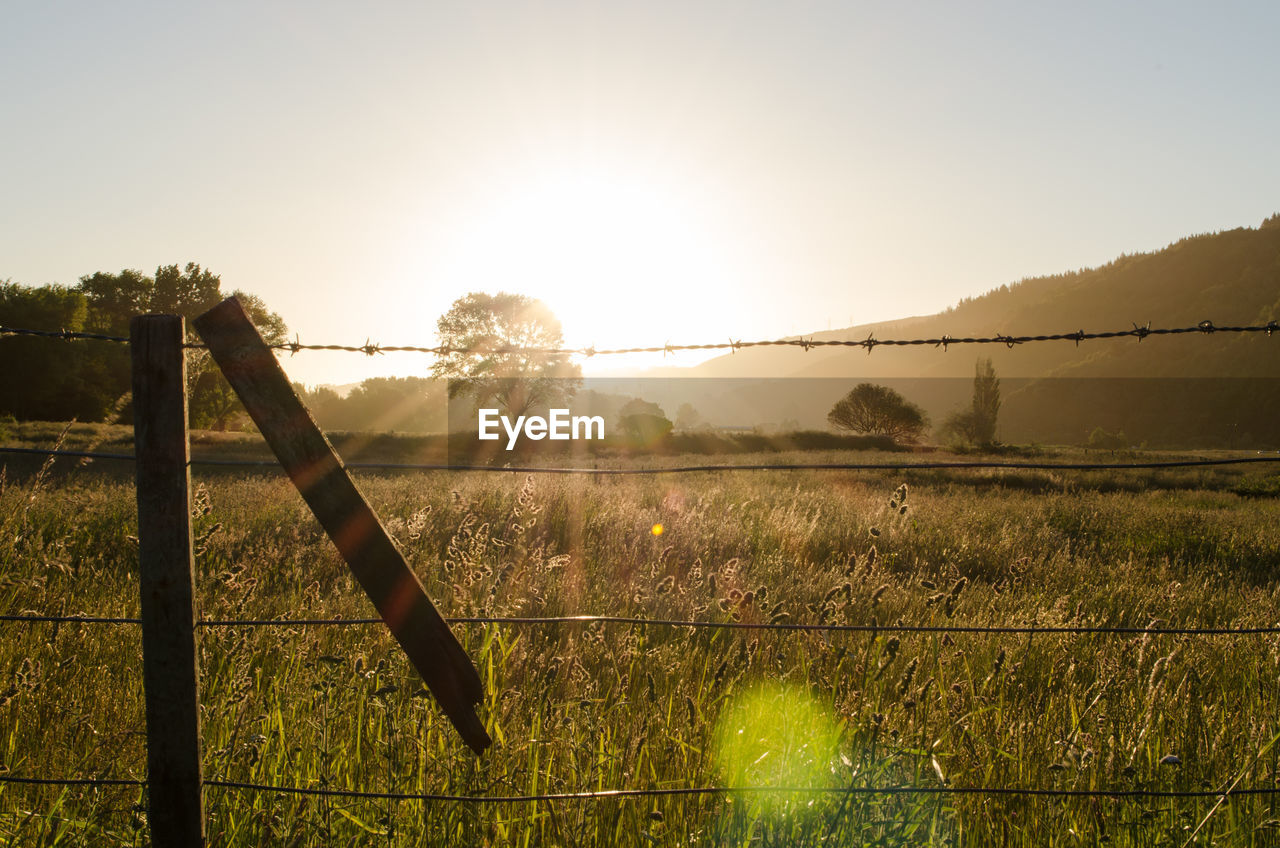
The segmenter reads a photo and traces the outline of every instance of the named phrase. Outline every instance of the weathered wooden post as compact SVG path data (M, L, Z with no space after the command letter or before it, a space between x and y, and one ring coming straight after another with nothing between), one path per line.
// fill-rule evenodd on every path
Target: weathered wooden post
M483 687L474 665L426 594L425 589L345 469L337 453L312 418L274 356L234 296L196 318L193 323L223 373L280 462L411 661L464 740L479 755L492 743L475 709L483 697Z
M190 501L188 419L184 349L184 318L172 315L134 316L130 325L138 519L143 662L147 740L148 820L155 848L187 848L204 844L200 731Z

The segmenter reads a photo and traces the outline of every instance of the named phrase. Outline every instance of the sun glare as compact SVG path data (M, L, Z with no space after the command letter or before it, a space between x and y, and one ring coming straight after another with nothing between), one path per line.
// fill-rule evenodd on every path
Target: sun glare
M732 291L741 291L742 279L731 266L736 261L727 239L717 233L704 195L637 171L630 173L611 168L574 166L547 169L504 185L469 215L443 281L459 291L513 291L543 299L561 320L567 344L600 348L684 342L706 333L711 316L733 310Z

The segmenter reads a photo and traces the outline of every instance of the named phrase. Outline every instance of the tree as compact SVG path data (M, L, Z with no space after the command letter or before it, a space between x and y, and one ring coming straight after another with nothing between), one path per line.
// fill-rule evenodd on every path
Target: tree
M897 441L909 443L918 441L928 425L928 418L921 408L907 400L899 393L891 388L869 383L861 383L835 404L828 415L828 421L835 428L860 433L885 436Z
M72 418L99 421L111 407L115 398L101 388L92 359L112 345L68 344L57 339L25 336L6 336L0 340L0 412L21 419L66 420ZM81 331L85 329L89 306L83 294L63 286L27 287L2 281L0 285L0 324L32 329Z
M995 435L998 415L1001 403L1000 396L1000 386L991 358L976 361L972 396L970 406L952 413L943 424L942 433L945 438L955 438L964 442L986 447L996 444Z
M346 429L367 431L442 432L447 430L447 410L443 388L438 381L420 377L385 377L366 379L353 389L342 402L347 422Z
M0 323L43 330L80 330L127 337L132 316L147 313L179 314L191 319L223 299L220 276L189 262L183 270L178 265L158 266L153 278L130 268L117 273L98 272L84 277L72 288L56 285L33 288L0 283ZM130 359L127 346L101 344L68 346L55 339L17 337L0 340L0 360L7 366L0 375L0 411L23 419L82 420L97 421L120 412L131 388ZM225 428L240 409L240 402L204 350L192 350L187 361L191 425ZM287 328L283 320L254 295L236 291L251 319L271 345L286 341Z
M148 277L138 270L127 269L115 274L100 271L80 278L77 288L88 300L90 312L87 323L93 331L127 336L131 317L145 313L178 314L190 319L217 304L223 297L220 277L196 263L188 263L182 270L177 264L157 267L154 276ZM244 302L251 318L263 329L262 319L270 315L271 323L278 322L282 341L284 326L278 317L268 312L259 298L236 291Z
M92 331L108 334L127 335L131 317L151 311L154 280L136 270L126 269L117 274L99 272L81 277L77 288L92 306L87 325Z
M994 446L998 414L1001 405L1000 390L1000 382L996 375L992 360L988 358L978 360L975 365L975 373L972 402L973 429L976 443L985 446Z
M1113 452L1123 449L1129 443L1122 429L1112 434L1100 426L1094 429L1090 434L1087 441L1087 446L1091 448L1109 450Z
M957 410L948 416L940 429L939 434L941 438L951 443L976 444L977 440L975 424L972 407Z
M664 440L673 429L673 425L658 404L645 401L638 397L623 405L619 411L619 431L632 443L642 446L652 446Z
M205 349L192 350L188 357L187 368L190 419L193 426L223 431L243 410L243 405ZM151 311L162 311L164 306L174 306L179 313L191 317L199 314L222 300L223 296L218 287L221 278L188 264L188 275L197 277L195 284L171 283L169 293L155 298ZM287 339L287 326L278 314L270 312L261 298L236 289L232 294L239 299L246 313L268 344L281 344ZM176 265L157 270L157 284L166 270L176 273ZM180 300L174 300L173 291L179 286L187 293L176 295ZM210 278L215 288L207 289ZM189 331L193 341L195 336Z
M151 294L150 311L163 314L181 314L189 318L207 311L223 299L220 277L194 263L188 263L183 271L176 265L157 267Z
M477 407L493 403L511 416L523 415L535 408L542 408L566 402L575 393L581 381L581 369L569 361L568 355L533 351L561 348L563 341L560 322L542 302L523 295L500 292L495 295L474 292L456 300L438 322L438 337L446 352L437 358L431 375L449 380L448 394L451 399L466 395L474 396Z
M676 430L687 431L706 428L706 424L697 410L692 404L686 402L681 404L677 411L674 425Z

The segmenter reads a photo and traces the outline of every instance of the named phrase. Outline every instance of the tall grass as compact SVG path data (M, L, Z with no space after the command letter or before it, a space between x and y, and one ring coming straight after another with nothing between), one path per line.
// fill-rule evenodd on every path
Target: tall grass
M1194 790L1276 785L1280 637L811 633L609 625L455 625L485 684L484 715L496 745L478 760L461 744L383 627L207 627L199 633L205 777L242 782L380 792L510 795L801 780L815 788L891 786ZM614 615L748 622L1266 626L1280 622L1275 566L1280 560L1280 502L1234 494L1238 475L881 474L723 472L696 477L601 479L429 474L361 476L360 483L446 616ZM1206 817L1197 844L1274 845L1276 816L1271 798L1153 800L913 794L763 793L492 804L307 797L211 787L205 792L212 845L649 845L1180 845ZM140 641L135 627L7 624L0 645L2 766L17 775L145 777ZM195 516L199 605L205 619L368 617L374 612L284 476L224 474L198 477ZM6 611L136 615L136 521L130 483L84 472L7 483L0 491L0 590ZM0 786L0 837L8 844L145 844L145 815L138 789ZM776 730L793 713L816 729Z

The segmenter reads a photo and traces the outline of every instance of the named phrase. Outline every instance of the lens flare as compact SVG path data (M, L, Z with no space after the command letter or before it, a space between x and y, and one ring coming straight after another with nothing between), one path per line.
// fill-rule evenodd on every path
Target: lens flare
M659 523L655 523L652 527L650 532L653 536L657 537L662 535L665 531L663 524Z
M731 702L720 716L714 737L716 761L728 785L748 788L819 787L831 785L834 765L837 761L840 732L832 712L803 690L770 684L749 692ZM765 803L779 808L787 804L788 795L761 795Z

